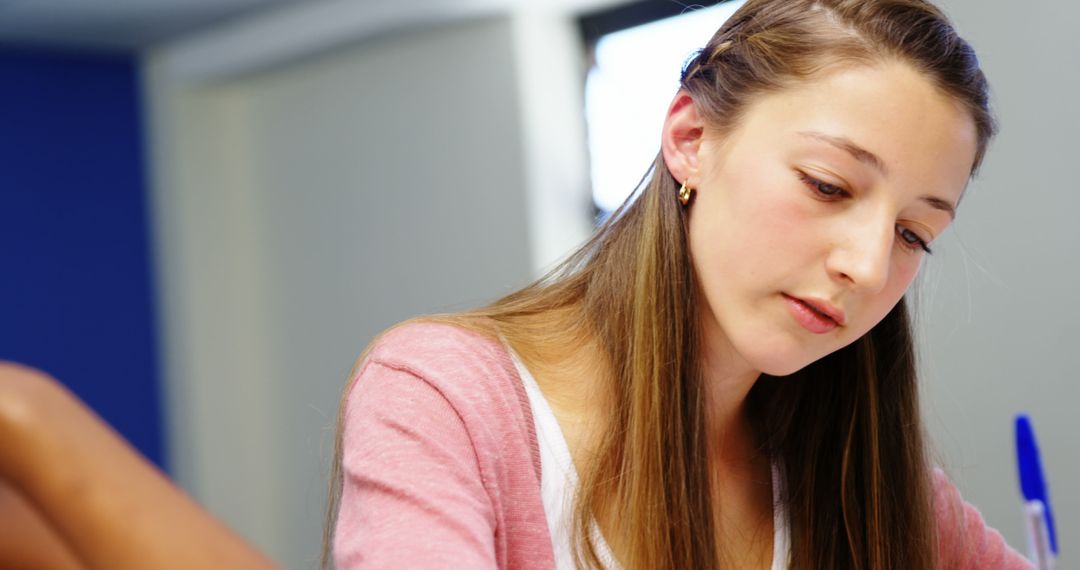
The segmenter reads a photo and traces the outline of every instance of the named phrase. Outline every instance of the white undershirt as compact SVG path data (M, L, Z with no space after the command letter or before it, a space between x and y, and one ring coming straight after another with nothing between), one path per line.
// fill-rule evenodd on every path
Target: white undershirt
M556 568L560 570L573 570L574 566L572 550L573 508L572 503L579 481L565 437L549 404L535 380L512 349L507 348L526 389L533 415L541 462L541 488L545 513L553 545ZM789 556L789 536L784 505L778 500L781 481L775 462L772 466L772 483L774 503L774 532L772 570L785 570ZM594 520L591 530L598 555L607 570L621 569Z

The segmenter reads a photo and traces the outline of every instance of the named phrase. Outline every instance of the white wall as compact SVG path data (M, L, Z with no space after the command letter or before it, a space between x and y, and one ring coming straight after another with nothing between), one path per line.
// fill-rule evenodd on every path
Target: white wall
M272 436L275 396L263 388L275 365L267 337L269 294L262 285L266 253L260 245L257 189L252 186L248 139L248 104L242 93L226 86L186 90L172 83L169 76L152 63L145 69L152 146L152 186L151 198L161 333L169 469L179 483L233 526L264 545L279 534L278 512L267 513L283 490L274 457L278 450Z
M1013 415L1021 410L1030 413L1041 444L1063 552L1059 568L1080 566L1080 463L1076 437L1080 422L1074 408L1080 395L1080 307L1075 296L1080 287L1080 225L1075 221L1080 208L1080 183L1075 173L1080 121L1080 45L1075 38L1075 24L1080 18L1080 5L1049 0L1022 3L942 0L941 4L958 23L962 34L973 43L991 82L1002 131L988 154L979 180L968 189L956 223L926 267L921 305L927 411L950 472L965 494L1016 548L1025 549L1012 427Z

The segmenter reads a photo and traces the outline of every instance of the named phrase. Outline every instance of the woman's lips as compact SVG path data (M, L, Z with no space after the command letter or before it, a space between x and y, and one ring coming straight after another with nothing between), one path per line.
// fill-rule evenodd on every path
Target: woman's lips
M784 294L784 298L789 311L798 323L811 332L817 334L822 334L830 332L839 326L839 323L832 317L820 311L815 307L806 301Z

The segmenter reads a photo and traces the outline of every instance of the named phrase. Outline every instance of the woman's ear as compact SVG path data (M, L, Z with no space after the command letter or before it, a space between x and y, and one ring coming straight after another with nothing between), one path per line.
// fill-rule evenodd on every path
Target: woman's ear
M668 110L663 127L661 144L664 161L671 175L680 183L689 183L693 188L695 177L698 173L698 153L704 130L704 125L691 96L686 90L680 90L676 95Z

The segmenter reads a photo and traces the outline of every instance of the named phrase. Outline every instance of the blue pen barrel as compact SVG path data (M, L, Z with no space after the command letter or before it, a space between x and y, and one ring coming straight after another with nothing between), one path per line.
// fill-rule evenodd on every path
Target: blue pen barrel
M1049 542L1049 532L1046 524L1045 509L1042 502L1038 500L1025 501L1024 509L1025 527L1028 546L1028 557L1034 564L1036 570L1055 570L1056 564L1056 558L1051 550Z

